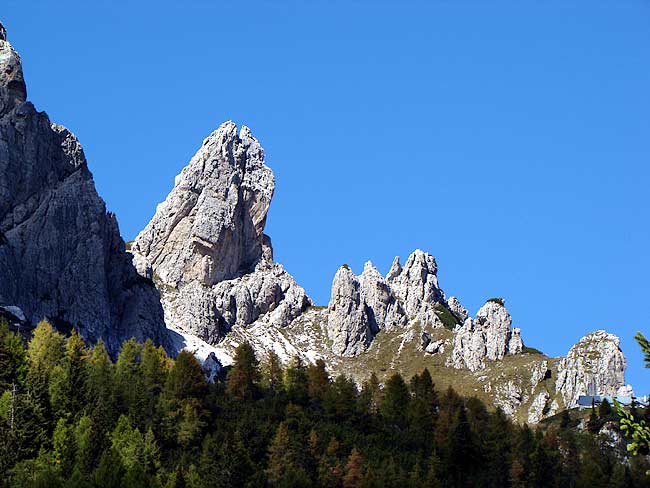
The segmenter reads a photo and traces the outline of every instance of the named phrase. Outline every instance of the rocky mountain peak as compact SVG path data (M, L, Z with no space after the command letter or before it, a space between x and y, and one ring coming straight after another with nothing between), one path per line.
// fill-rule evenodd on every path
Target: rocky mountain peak
M503 359L506 354L517 354L521 353L523 346L520 329L511 329L512 319L503 302L498 299L490 299L478 311L475 318L466 318L454 337L454 347L449 364L456 368L466 368L472 371L483 369L487 366L486 360L495 361ZM457 300L451 301L451 309L457 316L464 315L466 311Z
M390 286L396 296L400 301L409 319L418 320L422 323L432 323L437 321L436 304L445 302L444 292L438 287L437 270L437 264L434 256L417 249L408 258L403 268L400 266L398 257L394 260L393 265L387 276L386 281Z
M265 163L265 154L259 142L245 125L239 130L234 122L228 120L207 137L196 154L176 178L174 187L164 202L159 205L152 220L134 241L131 251L140 274L154 279L160 290L167 323L197 335L208 342L218 342L234 325L245 326L263 317L278 325L285 325L298 315L310 302L304 291L282 267L274 264L270 238L263 233L275 185L273 172Z
M51 122L45 112L38 112L27 98L20 57L6 39L6 32L2 26L0 38L0 268L2 272L0 283L0 307L20 311L26 322L34 323L46 317L64 332L76 329L90 343L102 338L111 353L116 353L122 341L133 336L141 340L152 338L156 343L169 345L158 294L152 284L138 276L124 247L114 214L107 213L104 203L97 193L81 144L69 130Z
M265 243L263 231L275 184L272 171L264 163L264 152L248 128L243 127L239 134L235 124L229 121L224 123L205 140L197 153L176 178L174 188L167 198L157 209L154 218L137 237L132 248L134 253L144 257L155 272L157 280L167 286L175 287L190 282L197 282L205 286L212 286L221 281L234 278L244 272L252 270L263 255Z
M620 389L625 387L624 376L626 365L626 360L620 346L620 338L603 330L598 330L584 336L570 349L566 357L560 361L556 383L556 390L560 392L565 406L570 407L575 405L580 395L616 395Z
M21 59L18 54L7 40L5 27L0 24L0 116L27 100L27 92L23 74Z

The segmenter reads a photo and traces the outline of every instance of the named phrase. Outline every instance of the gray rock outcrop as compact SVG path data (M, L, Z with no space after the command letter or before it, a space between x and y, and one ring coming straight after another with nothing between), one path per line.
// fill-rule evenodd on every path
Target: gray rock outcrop
M462 325L468 317L469 319L469 314L468 310L464 307L456 297L451 297L447 302L449 309L459 321Z
M496 361L502 359L507 354L520 354L523 346L520 329L511 329L512 318L501 301L489 300L477 313L475 319L467 318L462 326L455 332L453 349L450 360L450 365L458 369L467 368L473 372L486 367L486 360Z
M409 320L417 320L423 323L433 323L439 321L436 311L436 304L445 303L444 292L438 287L437 266L435 259L432 255L418 249L411 254L402 268L399 262L399 258L395 258L391 269L386 277L386 281L401 304Z
M169 345L158 294L152 283L137 274L120 236L115 216L107 212L103 201L98 195L81 146L75 136L64 127L51 123L45 112L38 112L27 98L20 57L6 39L4 27L0 31L0 270L0 304L20 307L31 324L47 317L58 327L65 330L77 329L84 338L92 343L102 338L113 355L123 340L133 336L140 340L151 338L158 344Z
M561 359L558 369L556 384L556 390L561 396L565 407L570 408L577 404L578 396L583 395L616 395L621 387L625 386L624 374L626 366L626 360L620 347L620 338L603 330L599 330L588 334L581 339L571 348L566 357Z
M417 321L435 328L443 325L438 315L438 307L447 307L443 291L439 288L436 274L437 268L434 256L417 249L409 257L404 267L400 265L399 258L396 257L385 279L371 263L367 262L359 278L345 265L337 271L333 282L331 299L329 304L328 335L332 343L335 354L346 356L355 356L365 351L380 330L389 330L406 326L411 321Z
M311 304L304 291L280 265L273 263L271 240L263 232L275 184L273 173L264 163L264 151L245 125L239 132L234 122L226 122L206 138L198 152L176 178L174 187L164 202L159 205L152 220L136 238L131 248L138 271L145 277L152 277L160 291L167 324L191 333L212 344L219 342L235 326L245 326L257 321L264 321L273 326L286 326Z
M362 294L360 280L345 264L337 272L333 281L330 303L328 309L328 325L327 332L332 345L332 350L335 354L343 356L355 356L365 351L378 331L375 325L369 320L368 307Z

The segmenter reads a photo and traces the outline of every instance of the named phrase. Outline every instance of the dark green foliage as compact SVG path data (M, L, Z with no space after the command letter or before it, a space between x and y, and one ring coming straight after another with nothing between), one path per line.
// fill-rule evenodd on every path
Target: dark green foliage
M22 385L24 381L27 370L27 359L25 349L19 335L9 331L9 327L5 320L0 320L0 392L10 389L13 384Z
M643 354L644 367L650 368L650 343L641 332L637 332L634 338L640 346Z
M438 302L435 306L436 314L443 324L443 326L449 330L453 330L460 323L456 317L448 308Z
M499 297L497 297L487 298L486 302L493 302L503 306L505 305L505 301L503 298Z
M322 360L309 366L296 359L286 369L273 354L261 368L249 344L241 344L226 380L207 386L200 363L190 354L182 351L174 361L150 342L126 341L114 365L101 343L89 350L76 334L66 339L42 322L27 350L0 326L0 358L4 391L0 392L0 486L85 488L112 487L340 487L552 487L645 486L648 461L635 457L627 467L606 441L593 434L614 414L606 402L592 412L587 431L577 431L577 420L566 411L558 421L534 429L514 425L500 410L490 411L478 398L462 398L451 388L439 394L427 369L406 381L396 373L383 384L372 374L359 390L353 380L343 375L332 380ZM9 425L8 404L14 406L14 426ZM15 397L6 389L10 383L18 386Z
M381 413L388 424L400 428L405 428L407 420L407 414L410 402L410 393L406 384L400 374L396 373L386 382L383 401L381 407Z
M543 352L536 348L524 345L522 348L522 353L527 354L534 354L545 355Z

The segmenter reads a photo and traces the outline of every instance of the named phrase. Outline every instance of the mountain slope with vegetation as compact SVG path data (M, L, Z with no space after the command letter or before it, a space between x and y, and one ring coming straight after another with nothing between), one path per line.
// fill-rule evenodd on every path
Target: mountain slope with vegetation
M594 415L583 429L568 413L535 429L513 423L500 409L491 412L479 398L459 396L452 387L439 388L426 369L406 378L395 372L382 384L371 374L359 389L347 376L330 377L323 361L307 365L298 359L285 368L274 354L260 364L248 343L237 347L232 366L223 372L214 384L207 384L201 365L191 353L181 352L174 360L150 341L140 344L133 340L124 342L116 361L112 362L101 342L89 348L76 333L66 338L41 321L28 345L4 325L0 326L0 438L0 486L25 487L222 487L425 487L460 486L539 487L650 486L650 479L643 474L650 464L645 456L627 460L623 441L614 442L604 427L612 411Z

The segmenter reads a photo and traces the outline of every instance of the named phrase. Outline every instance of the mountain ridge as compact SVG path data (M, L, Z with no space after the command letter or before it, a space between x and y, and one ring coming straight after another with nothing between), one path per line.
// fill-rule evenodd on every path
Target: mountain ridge
M274 262L271 239L263 232L275 187L274 174L266 164L263 148L248 128L227 121L206 138L198 151L176 179L174 187L127 252L116 221L96 192L80 143L67 129L52 123L28 101L19 56L6 40L6 31L0 27L0 173L5 184L0 186L0 263L5 271L0 288L0 305L15 318L34 323L46 316L62 329L77 329L90 343L103 339L113 354L126 337L149 338L173 351L186 347L218 367L231 361L236 345L249 341L261 358L274 351L286 362L296 355L309 362L324 358L333 374L347 374L360 383L375 369L383 377L394 371L411 373L429 365L437 383L458 385L461 393L481 395L520 421L535 422L575 403L579 394L614 394L624 390L625 360L617 336L598 332L586 335L561 359L526 352L520 329L512 327L512 318L502 302L488 301L472 318L456 297L447 298L437 281L438 264L432 255L416 249L402 265L397 257L385 277L369 262L359 276L344 265L335 273L328 307L317 307L283 266Z

